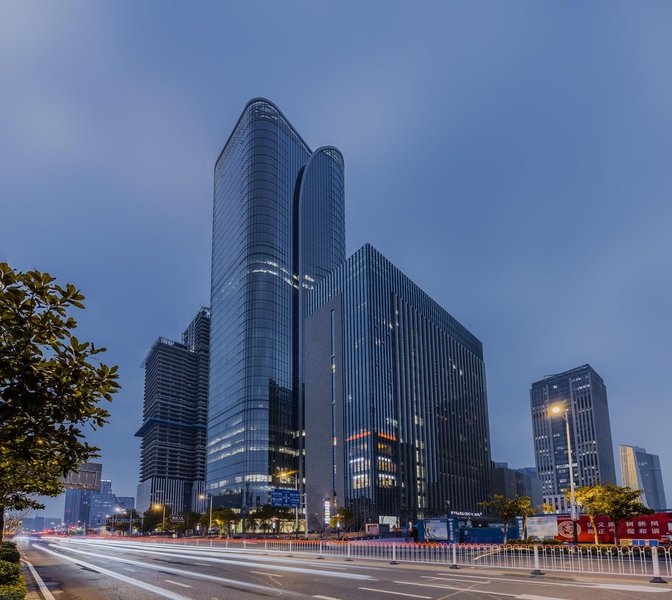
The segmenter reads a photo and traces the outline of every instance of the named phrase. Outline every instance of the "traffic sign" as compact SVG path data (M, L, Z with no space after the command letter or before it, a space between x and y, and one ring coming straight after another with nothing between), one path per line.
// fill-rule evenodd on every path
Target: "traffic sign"
M277 489L278 488L272 490L271 495L271 505L275 507L283 507L296 508L300 507L301 496L299 490Z

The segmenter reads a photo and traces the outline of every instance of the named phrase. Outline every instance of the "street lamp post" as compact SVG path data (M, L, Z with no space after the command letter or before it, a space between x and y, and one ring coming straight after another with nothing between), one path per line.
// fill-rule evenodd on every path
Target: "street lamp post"
M161 493L162 495L162 502L154 504L154 509L163 508L162 523L162 529L165 536L166 507L170 503L172 509L174 506L173 502L169 503L165 501L165 494L164 490L156 490L156 494Z
M209 499L210 503L209 514L209 516L208 538L210 537L212 528L213 501L213 495L208 493L204 494L202 494L198 497L201 499Z
M115 535L116 523L116 515L120 513L122 509L119 507L115 507L113 515L112 532L113 537Z
M565 427L567 448L570 485L570 503L571 517L573 529L573 540L574 544L578 544L578 535L577 522L578 518L576 501L575 496L575 486L573 470L573 465L569 419L569 407L567 403L564 405L555 405L550 408L550 414L556 416L562 414L565 422Z

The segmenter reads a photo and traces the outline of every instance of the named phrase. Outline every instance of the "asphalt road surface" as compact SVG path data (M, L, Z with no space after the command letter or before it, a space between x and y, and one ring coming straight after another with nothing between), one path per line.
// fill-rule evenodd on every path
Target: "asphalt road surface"
M33 565L47 590L39 593L46 600L152 600L160 598L179 600L248 600L254 598L293 598L327 600L448 600L516 599L521 600L571 600L672 599L672 584L649 584L646 578L548 575L534 578L524 571L467 569L452 570L440 565L391 564L372 561L345 562L342 558L325 559L222 548L189 547L121 540L45 538L20 544L26 559Z

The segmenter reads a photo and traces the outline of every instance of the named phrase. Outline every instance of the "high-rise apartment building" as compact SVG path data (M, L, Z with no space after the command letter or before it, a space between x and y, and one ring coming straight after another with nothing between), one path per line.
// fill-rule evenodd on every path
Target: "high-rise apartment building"
M191 510L203 510L205 503L198 497L204 493L208 388L210 319L209 308L201 308L182 335L181 342L160 338L154 343L144 362L145 376L143 423L135 436L142 437L140 479L137 498L137 508L141 513L154 504L165 504L176 514Z
M616 483L616 477L606 388L602 379L592 367L587 364L559 374L549 376L532 384L530 392L531 410L536 464L538 476L542 483L542 491L544 502L553 506L556 511L565 512L569 509L564 493L570 488L570 470L565 420L562 415L567 415L569 425L575 486ZM554 406L560 408L556 414L551 411Z
M342 263L345 257L344 210L344 164L339 150L325 146L313 152L277 107L266 99L254 99L248 103L216 162L214 176L211 302L211 356L208 428L207 491L215 496L215 503L246 508L268 503L269 489L285 480L288 472L301 479L302 424L301 365L305 295L315 283Z
M306 345L305 370L306 424L306 498L310 529L324 526L335 507L346 506L355 512L359 521L384 522L402 524L451 512L480 513L479 503L489 498L491 465L484 361L481 342L368 243L318 285L308 297L309 315L305 322Z
M667 508L659 457L658 455L647 453L645 449L637 446L620 445L620 454L622 485L642 491L641 499L644 504L653 510L663 510Z

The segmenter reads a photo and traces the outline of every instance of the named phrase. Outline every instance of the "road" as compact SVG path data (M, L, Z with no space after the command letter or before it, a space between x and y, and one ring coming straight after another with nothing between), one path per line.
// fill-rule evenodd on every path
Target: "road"
M91 539L45 538L20 544L26 558L34 567L48 589L45 600L66 600L151 600L162 598L177 600L246 600L263 597L329 600L412 600L482 600L490 598L500 600L609 600L659 598L672 600L672 584L649 584L645 578L607 578L552 575L533 577L524 572L465 569L451 570L439 565L390 564L382 562L364 561L345 562L342 558L324 559L232 549L166 545L136 541Z

